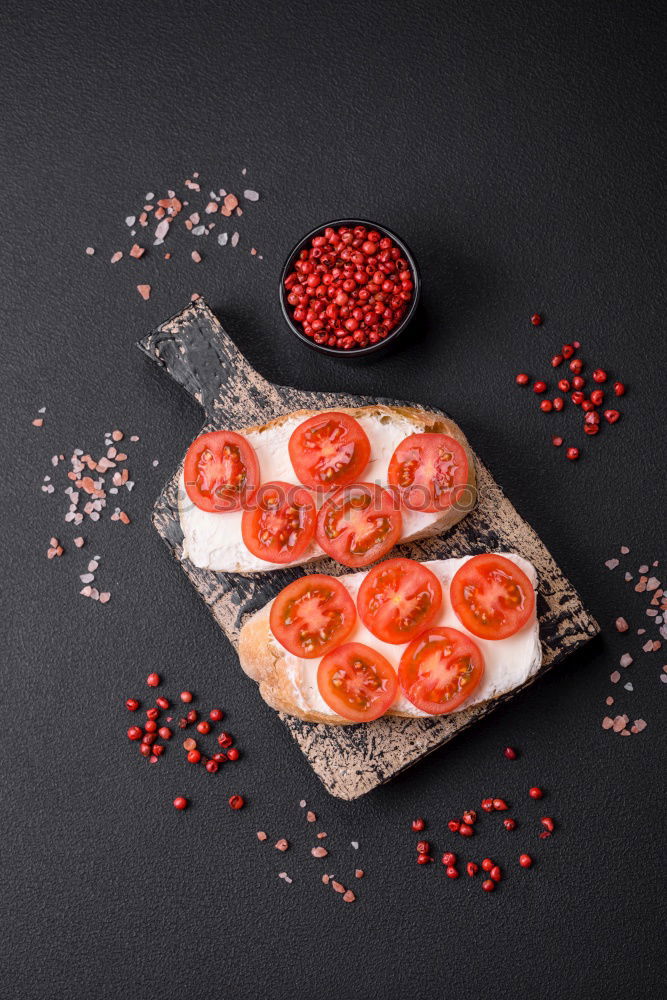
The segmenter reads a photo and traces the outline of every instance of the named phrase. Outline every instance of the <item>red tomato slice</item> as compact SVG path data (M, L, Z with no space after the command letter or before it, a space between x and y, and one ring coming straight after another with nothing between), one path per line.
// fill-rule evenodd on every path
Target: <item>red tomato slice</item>
M399 490L401 501L408 509L431 513L443 512L465 494L463 488L467 484L469 470L467 457L463 446L448 435L437 433L420 433L408 436L398 445L391 458L388 469L388 483Z
M457 616L466 629L480 638L498 640L511 636L524 627L532 616L535 605L534 588L526 575L516 564L502 556L489 553L473 557L460 567L452 579L450 592L453 608Z
M401 689L409 701L424 712L435 715L445 714L453 711L466 701L478 686L484 674L484 661L482 653L472 639L456 629L445 627L432 627L413 640L403 653L399 667L398 676Z
M357 603L359 614L366 627L378 638L387 643L398 644L409 642L433 622L440 609L442 601L442 589L439 579L431 570L417 561L405 558L395 558L383 562L369 571L358 592Z
M261 485L252 499L250 508L243 511L241 528L243 540L249 551L261 559L276 563L288 563L299 558L314 537L317 514L315 499L305 488L284 482L276 481Z
M270 627L275 638L290 652L299 657L312 658L321 656L338 644L344 642L356 624L356 609L351 596L342 583L335 578L324 574L312 574L300 578L285 587L275 598L270 611Z
M389 662L378 652L363 644L352 642L338 647L325 655L318 668L317 681L320 694L330 708L342 717L355 722L367 722L381 717L395 700L398 688L396 672Z
M316 533L317 541L326 553L344 565L354 568L368 565L376 561L386 554L400 538L402 530L402 518L394 497L387 491L373 483L358 483L340 489L326 500L319 512Z
M370 459L370 442L360 424L352 417L342 412L324 412L307 419L295 429L290 438L288 447L291 461L299 481L309 488L329 491L338 487L352 483L359 479Z
M240 509L258 485L260 476L257 457L251 444L241 435L231 431L220 430L206 433L196 438L189 448L185 458L184 473L186 491L191 501L200 509L210 512L227 512Z

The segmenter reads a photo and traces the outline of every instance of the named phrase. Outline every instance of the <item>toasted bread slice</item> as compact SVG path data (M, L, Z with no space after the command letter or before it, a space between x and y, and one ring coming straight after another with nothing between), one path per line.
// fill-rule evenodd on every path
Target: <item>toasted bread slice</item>
M272 601L245 622L240 634L239 653L241 667L247 675L258 683L261 697L274 709L297 717L305 721L338 725L353 725L328 707L317 691L316 673L319 659L305 661L292 655L279 644L270 630L270 610ZM504 640L490 641L472 637L483 653L487 670L480 686L459 710L464 711L471 705L494 699L524 684L540 668L542 657L538 621L534 614L532 620L518 633ZM470 557L457 559L437 560L424 564L439 576L443 585L443 620L438 622L466 631L454 614L449 597L449 583L457 568ZM358 620L355 630L346 640L362 642L383 653L397 669L404 646L389 646L375 639ZM422 718L427 716L401 696L386 714L406 718ZM368 570L339 577L354 599ZM536 572L531 563L514 553L502 553L526 573L535 588L537 582Z
M376 480L385 486L387 468L391 453L400 441L411 434L425 432L446 433L462 445L468 460L468 479L463 502L438 515L404 512L404 532L401 543L442 533L450 528L474 508L476 501L476 482L474 458L464 434L454 422L438 414L416 408L378 405L356 408L336 407L335 412L344 412L360 420L371 441L371 460L360 480ZM208 513L193 506L187 498L182 477L179 493L179 514L184 536L183 553L195 566L219 572L254 573L286 567L263 561L245 549L241 535L241 512ZM289 458L288 441L297 424L322 411L301 410L277 418L261 426L249 427L238 431L248 438L258 454L262 481L279 480L297 483ZM302 557L289 565L302 565L326 556L314 540Z

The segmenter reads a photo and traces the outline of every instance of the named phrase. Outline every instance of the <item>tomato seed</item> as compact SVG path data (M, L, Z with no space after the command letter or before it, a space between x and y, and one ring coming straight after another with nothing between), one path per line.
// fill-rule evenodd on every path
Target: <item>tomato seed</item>
M136 711L140 706L140 702L133 698L128 698L125 703L126 708L130 711Z

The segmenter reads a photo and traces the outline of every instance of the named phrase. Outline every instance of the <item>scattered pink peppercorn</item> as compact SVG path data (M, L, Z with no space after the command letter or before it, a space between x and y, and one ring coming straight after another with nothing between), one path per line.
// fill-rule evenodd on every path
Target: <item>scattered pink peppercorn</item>
M534 786L529 789L529 796L534 799L540 799L543 797L543 793L542 789L536 786Z
M459 828L459 832L461 836L469 837L473 836L474 832L473 826L467 823L461 823Z
M461 824L459 820L452 820L447 823L448 827L451 832L459 832Z
M545 830L551 833L554 831L554 827L555 825L553 819L550 817L542 817L540 821Z
M516 760L518 755L516 749L510 746L506 746L503 751L504 756L509 760Z
M140 702L136 699L132 698L128 698L125 703L126 708L130 711L135 712L140 706Z
M163 696L159 696L161 697L156 698L156 704L160 709L165 710L170 707L170 703L168 699Z
M230 747L233 743L233 739L229 733L223 731L218 735L217 740L220 746L224 748Z
M535 314L531 315L530 321L533 326L538 326L542 324L542 316L536 312Z
M508 809L508 807L506 803L503 799L499 798L493 798L493 806L494 810L499 811L504 811Z
M166 726L161 726L158 731L158 735L164 740L170 740L172 737L172 730Z
M184 703L191 703L193 699L193 694L189 691L185 690L180 693L180 700Z
M490 892L495 890L496 885L495 881L491 880L492 879L487 879L482 882L482 889L485 891Z
M219 770L219 765L216 761L212 760L207 760L205 767L208 773L215 773Z
M482 869L486 872L490 872L494 866L494 862L489 858L484 858L481 864Z
M613 387L614 393L617 397L621 397L625 394L626 390L624 383L619 381L615 382Z
M245 802L242 796L238 795L233 795L228 799L230 807L234 810L239 810L244 806Z
M429 842L425 841L419 841L416 846L416 849L419 854L430 854L430 846Z
M533 385L533 390L536 394L540 394L545 392L547 388L547 383L541 380L537 380Z
M463 814L462 818L464 823L472 825L477 821L477 813L473 810L466 810Z
M236 761L239 757L239 753L238 749L232 747L228 749L226 756L228 760L232 761Z
M423 818L417 818L411 822L411 827L413 831L418 832L422 831L425 827L425 822Z
M209 712L209 717L213 722L221 721L225 714L219 708L214 708Z
M189 803L187 798L183 796L177 796L173 801L173 806L178 810L185 810Z
M198 732L202 734L208 734L211 730L211 726L209 722L205 720L199 721L196 727Z
M492 798L487 798L482 800L481 805L482 810L488 812L492 812L494 807Z
M442 861L443 865L448 866L455 865L457 860L457 855L452 852L445 852L442 857Z
M518 385L523 386L527 385L530 380L529 375L524 373L516 374L515 380Z
M433 860L432 857L427 854L418 854L416 860L418 864L425 864L429 863Z
M559 436L553 436L552 439L552 443L555 447L559 447L562 446L563 442L563 438Z
M454 879L459 877L459 873L458 869L453 866L448 866L446 870L447 877Z
M513 831L516 827L516 821L512 818L506 818L503 822L503 826L509 831Z
M527 868L531 867L532 863L532 859L530 855L526 854L521 854L519 860L520 867Z
M146 680L147 685L151 687L156 687L160 685L161 681L160 675L155 672L151 672L148 676Z
M474 877L477 873L479 869L477 864L473 862L468 862L466 867L467 873L470 877Z
M199 750L193 749L188 752L187 757L188 762L195 764L199 763L201 760L201 754Z
M579 458L580 452L578 448L574 447L567 448L566 455L567 459L571 461L575 461Z

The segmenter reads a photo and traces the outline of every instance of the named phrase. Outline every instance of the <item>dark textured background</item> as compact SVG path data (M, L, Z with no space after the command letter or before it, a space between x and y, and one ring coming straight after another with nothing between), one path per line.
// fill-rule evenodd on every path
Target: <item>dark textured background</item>
M620 612L639 622L644 602L602 563L624 543L632 547L629 566L667 555L664 537L664 345L661 258L665 220L659 187L664 34L657 3L364 3L92 3L7 4L1 15L0 114L3 440L2 743L1 995L16 1000L134 996L337 997L619 998L657 996L664 974L659 926L664 874L661 816L665 686L657 681L663 653L635 658L632 695L616 690L618 708L650 722L646 732L625 740L600 729L609 673L626 647L636 653L639 640L610 633L489 719L389 786L352 805L328 799L273 712L265 708L197 596L148 523L152 500L201 423L201 411L136 351L134 342L200 290L261 374L281 383L419 399L451 411L523 515L534 525L604 627ZM424 299L418 324L399 353L362 368L322 360L287 337L276 299L276 279L287 247L317 222L348 213L377 218L407 238L423 269ZM103 432L118 425L143 437L129 465L138 485L126 504L134 522L128 530L106 520L83 531L103 558L98 581L114 593L106 608L77 596L78 567L61 498L38 492L53 452L100 447ZM243 239L236 252L213 245L199 266L182 253L169 270L159 259L108 265L112 250L129 247L124 221L148 192L177 185L195 169L205 185L262 192L237 225ZM189 686L226 710L245 757L215 777L187 768L175 747L153 768L125 740L127 694L144 695L143 679L150 668L164 673L168 694ZM622 422L590 443L576 466L548 444L555 424L511 383L516 370L542 372L555 348L578 337L586 357L629 382ZM500 890L488 898L475 880L446 881L441 866L417 868L409 821L423 813L438 853L463 843L444 834L446 820L487 793L505 794L525 828L508 835L487 818L465 856L495 855L509 872ZM351 907L321 885L297 800L312 802L329 837L331 868L347 879L355 862L368 872ZM529 822L547 812L559 818L558 835L543 844ZM287 856L255 841L259 828L295 841ZM70 550L59 562L47 563L44 552L54 532ZM536 782L550 791L542 805L526 804L525 789ZM539 861L528 874L517 869L514 858L527 847ZM231 790L247 794L249 807L237 815L225 803ZM499 751L508 741L523 748L522 760L509 765ZM147 304L133 290L140 272L155 288ZM179 791L194 801L185 815L169 805ZM48 406L42 432L29 426L40 405ZM536 308L546 316L540 331L527 323ZM572 413L561 425L583 438ZM295 878L290 887L275 876L283 867Z

